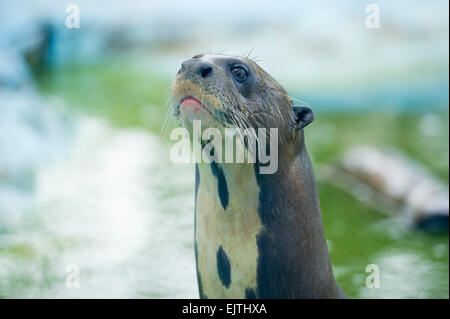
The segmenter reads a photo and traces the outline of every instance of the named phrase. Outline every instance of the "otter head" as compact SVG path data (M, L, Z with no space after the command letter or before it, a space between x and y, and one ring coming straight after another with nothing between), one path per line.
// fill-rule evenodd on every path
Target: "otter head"
M294 106L291 99L281 85L258 65L250 59L243 57L221 55L199 54L184 62L177 74L172 86L172 94L174 102L174 113L180 123L187 128L191 127L193 120L201 120L202 127L224 128L228 127L245 129L278 128L278 140L281 145L298 140L302 133L302 129L313 120L313 114L311 108L304 106Z

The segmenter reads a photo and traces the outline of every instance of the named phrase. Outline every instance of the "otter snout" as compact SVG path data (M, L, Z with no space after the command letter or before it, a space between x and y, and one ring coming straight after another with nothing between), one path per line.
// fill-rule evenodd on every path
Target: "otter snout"
M172 95L176 104L175 110L174 114L178 114L192 118L203 118L206 122L206 118L212 118L217 121L217 114L214 112L221 112L224 108L221 100L223 83L224 78L218 66L214 62L207 59L202 59L197 56L183 62L172 84Z
M183 62L181 67L179 71L178 70L178 75L184 75L189 78L194 78L203 79L212 77L214 73L213 65L209 62L204 60L194 58Z

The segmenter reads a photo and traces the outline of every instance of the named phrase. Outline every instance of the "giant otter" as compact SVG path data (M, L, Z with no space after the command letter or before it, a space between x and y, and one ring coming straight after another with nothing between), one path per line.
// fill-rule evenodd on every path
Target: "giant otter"
M253 163L197 163L195 170L195 253L200 298L344 298L345 295L335 281L324 236L317 188L310 160L305 145L303 128L313 120L312 110L305 106L295 106L281 85L252 60L244 57L204 54L199 54L183 63L172 85L175 116L182 125L191 130L193 120L201 120L202 126L222 129L227 127L254 128L278 128L278 167L275 173L261 174L261 163L257 160ZM248 147L248 139L244 138L243 143Z

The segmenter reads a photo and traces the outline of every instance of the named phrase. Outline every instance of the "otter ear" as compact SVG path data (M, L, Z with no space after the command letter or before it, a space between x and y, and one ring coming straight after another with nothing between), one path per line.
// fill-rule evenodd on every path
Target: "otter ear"
M295 122L294 126L294 130L297 131L303 128L313 121L314 120L314 116L313 112L311 108L307 106L299 105L298 106L294 105L293 108L294 118Z

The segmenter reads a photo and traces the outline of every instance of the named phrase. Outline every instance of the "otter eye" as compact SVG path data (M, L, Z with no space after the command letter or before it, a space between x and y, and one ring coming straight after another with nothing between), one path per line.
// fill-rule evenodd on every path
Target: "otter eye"
M231 72L235 78L238 82L243 82L245 81L247 77L247 73L244 68L240 67L235 67L231 69Z

